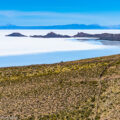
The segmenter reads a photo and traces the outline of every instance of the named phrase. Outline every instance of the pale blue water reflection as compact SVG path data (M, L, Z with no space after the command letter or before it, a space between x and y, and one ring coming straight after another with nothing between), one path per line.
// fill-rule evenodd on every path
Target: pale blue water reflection
M45 53L37 54L27 55L11 56L4 57L0 57L0 67L17 66L29 65L34 64L47 64L58 63L62 61L64 62L67 61L71 61L83 59L97 57L102 56L106 56L115 54L119 54L120 53L120 49L118 48L114 49L110 49L96 50L90 50L74 51L61 52Z

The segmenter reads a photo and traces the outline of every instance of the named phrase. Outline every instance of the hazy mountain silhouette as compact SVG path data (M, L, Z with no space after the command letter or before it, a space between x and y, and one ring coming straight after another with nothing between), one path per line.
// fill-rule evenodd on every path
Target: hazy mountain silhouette
M9 24L9 25L4 26L0 26L0 29L119 29L120 27L120 25L116 26L118 25L112 26L102 26L95 24L86 25L84 24L75 24L61 25L46 26L18 26Z

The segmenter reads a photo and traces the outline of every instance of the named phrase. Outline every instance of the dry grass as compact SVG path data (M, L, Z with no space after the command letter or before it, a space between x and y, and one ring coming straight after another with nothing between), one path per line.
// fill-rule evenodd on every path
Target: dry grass
M83 60L71 62L62 63L50 65L38 65L22 67L0 68L0 116L17 116L21 120L80 120L106 120L104 119L113 120L119 120L120 108L120 55L114 55L116 56L103 57ZM99 87L101 83L101 88Z

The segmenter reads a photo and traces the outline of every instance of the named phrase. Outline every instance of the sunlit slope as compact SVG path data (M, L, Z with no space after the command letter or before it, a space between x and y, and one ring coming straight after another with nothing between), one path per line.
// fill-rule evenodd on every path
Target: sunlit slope
M120 120L120 55L114 55L116 56L103 57L83 60L50 65L39 65L22 67L2 68L0 70L0 116L10 116L8 115L16 116L20 119L27 120L32 120L36 119L41 120L100 120L106 120L104 119L113 120Z

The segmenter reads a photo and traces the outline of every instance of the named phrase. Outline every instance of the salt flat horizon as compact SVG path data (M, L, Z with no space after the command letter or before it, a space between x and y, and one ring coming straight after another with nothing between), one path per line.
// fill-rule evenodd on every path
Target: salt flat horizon
M74 35L78 33L79 32L83 32L91 34L96 34L107 33L111 33L115 34L116 33L120 33L120 29L101 29L103 30L99 29L90 29L92 30L88 29L76 29L78 30L73 29L69 29L65 30L66 29L59 29L61 30L57 29L48 29L50 30L44 29L36 29L34 30L30 29L26 30L24 29L22 30L20 29L6 30L3 29L2 31L0 28L0 35L1 33L5 35L7 34L5 33L9 34L13 32L15 32L26 33L24 34L29 36L30 35L34 35L33 31L35 31L36 35L44 35L50 32L54 32L59 34L68 35Z
M20 33L28 36L33 35L44 35L50 32L54 32L59 34L74 35L78 33L79 32L92 33L90 34L101 33L120 33L120 30L0 30L0 56L7 56L20 55L31 54L42 53L55 52L70 51L87 50L107 49L111 48L111 46L107 46L102 44L97 44L93 42L83 41L76 40L73 38L39 38L21 37L7 37L4 35L10 34L14 32L18 32Z

